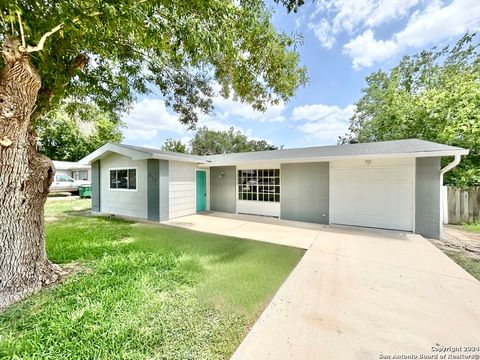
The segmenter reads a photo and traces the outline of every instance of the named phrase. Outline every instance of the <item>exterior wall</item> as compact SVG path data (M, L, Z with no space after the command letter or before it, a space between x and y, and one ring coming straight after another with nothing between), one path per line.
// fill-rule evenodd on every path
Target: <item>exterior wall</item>
M325 224L329 224L329 163L325 162L318 162L316 163L302 163L282 164L280 173L281 179L280 184L281 198L280 196L281 216L282 219L292 220Z
M92 164L91 168L92 174L91 180L92 192L92 212L100 212L101 199L100 198L100 187L101 181L100 173L101 169L100 160L98 160L93 163Z
M101 213L114 214L141 218L147 219L147 160L142 160L134 161L124 155L113 154L101 160L100 185ZM137 190L117 189L110 189L110 179L109 170L117 168L137 168Z
M160 221L160 183L159 185L160 170L159 159L148 159L147 162L147 216L148 220L153 221Z
M210 167L210 207L211 211L234 213L236 212L236 166L223 166L221 167ZM224 175L221 175L222 171Z
M430 157L428 158L416 158L416 186L415 197L416 201L415 214L415 232L429 238L440 239L440 157Z
M172 219L178 217L196 213L196 169L199 167L195 164L175 161L169 161L169 218Z
M159 210L160 216L159 221L165 221L169 220L169 161L165 160L159 160L159 200L158 198L159 204Z

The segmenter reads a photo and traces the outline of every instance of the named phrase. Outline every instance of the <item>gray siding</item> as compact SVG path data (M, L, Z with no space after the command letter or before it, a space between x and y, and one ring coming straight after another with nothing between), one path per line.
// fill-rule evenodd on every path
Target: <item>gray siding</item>
M100 178L100 160L99 160L92 163L91 168L91 175L92 197L92 211L95 212L100 212L101 207L100 206L100 183L101 185Z
M169 220L169 161L165 160L159 160L160 177L159 180L159 207L160 221L164 221Z
M428 158L416 158L416 178L415 201L415 232L429 238L439 239L440 235L440 157L430 157Z
M281 164L281 218L283 219L325 224L329 224L329 163L324 162L320 163L311 163Z
M228 166L226 167L210 167L210 207L211 211L225 212L230 213L236 213L236 166ZM219 175L223 172L223 176Z
M160 173L159 166L159 160L155 159L148 159L147 162L147 219L151 221L159 221L160 219L159 206L160 208L159 193L160 188L159 185L159 177Z
M101 173L100 177L101 183L100 189L101 193L101 212L107 214L113 214L138 218L147 219L147 160L133 160L125 156L117 154L111 154L101 160ZM137 169L137 189L133 190L119 189L110 189L110 169L132 169Z

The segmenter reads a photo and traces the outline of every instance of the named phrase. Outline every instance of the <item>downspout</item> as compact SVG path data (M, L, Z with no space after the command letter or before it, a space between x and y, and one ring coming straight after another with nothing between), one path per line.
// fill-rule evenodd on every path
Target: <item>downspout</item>
M443 207L445 203L443 188L443 184L444 174L456 167L460 162L461 160L461 156L460 154L456 154L453 161L440 170L440 229L442 229L444 221L444 211Z

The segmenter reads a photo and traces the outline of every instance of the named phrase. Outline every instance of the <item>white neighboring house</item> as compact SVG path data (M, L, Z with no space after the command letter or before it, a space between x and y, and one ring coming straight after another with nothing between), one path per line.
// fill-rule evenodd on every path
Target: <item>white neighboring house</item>
M58 161L52 160L53 164L55 167L55 177L50 188L50 192L77 192L80 185L91 183L91 166L88 164L78 162Z

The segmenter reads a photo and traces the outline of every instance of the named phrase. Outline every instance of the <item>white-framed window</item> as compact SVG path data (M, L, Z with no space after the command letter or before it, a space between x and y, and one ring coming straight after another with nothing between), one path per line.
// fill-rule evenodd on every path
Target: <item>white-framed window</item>
M136 179L137 169L131 168L133 169L110 169L110 189L115 189L136 190L137 188L137 183Z
M75 180L88 181L88 170L76 170L72 171L72 176Z
M72 182L75 180L70 177L70 176L63 174L58 174L60 175L55 175L55 181L58 182Z
M280 202L280 169L250 169L246 170L238 170L238 199L241 200L253 201L270 202Z

